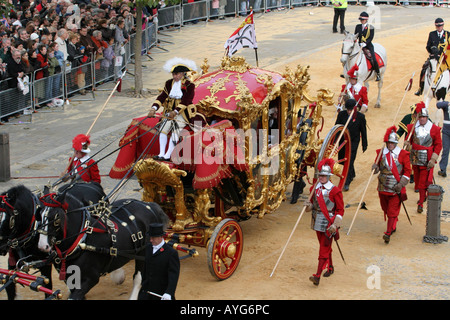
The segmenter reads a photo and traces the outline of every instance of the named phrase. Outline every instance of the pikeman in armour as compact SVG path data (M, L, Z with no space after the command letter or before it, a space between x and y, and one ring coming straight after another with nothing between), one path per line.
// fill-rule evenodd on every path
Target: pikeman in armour
M193 124L197 121L201 121L202 125L207 124L203 117L196 113L196 109L193 103L195 92L195 85L187 77L187 72L196 71L196 66L194 61L178 58L173 58L166 62L163 68L168 72L172 73L172 79L167 80L163 90L152 106L148 114L149 117L154 117L156 112L160 107L164 107L164 113L168 119L163 119L164 123L160 129L159 139L160 153L154 159L168 161L179 139L181 130L190 123ZM167 151L166 150L169 132L171 137Z
M418 104L416 108L416 112L418 115L418 119L414 124L410 124L407 126L408 134L408 138L405 142L405 146L407 149L411 145L411 162L413 169L415 179L416 187L419 191L419 198L417 212L422 214L423 210L423 204L427 196L427 189L430 184L432 184L434 167L442 149L442 141L440 128L431 122L428 118L428 111L423 104Z
M339 230L344 213L344 205L343 196L341 190L330 181L330 177L333 173L334 160L330 159L324 159L318 163L319 175L319 179L314 191L312 202L307 201L305 205L308 212L312 211L312 226L316 233L320 247L319 252L317 272L308 278L318 287L322 273L325 268L328 270L324 273L324 277L330 277L334 272L334 268L332 260L332 246L333 238L337 241L339 238Z
M407 151L398 147L397 127L393 126L388 128L384 137L385 147L376 151L378 161L371 166L375 173L379 172L378 181L378 191L381 207L384 213L385 222L387 216L387 228L383 236L385 243L389 243L391 235L396 231L397 222L401 206L401 202L407 200L406 191L406 187L409 181L411 172L410 157L410 153ZM378 155L382 152L381 156Z

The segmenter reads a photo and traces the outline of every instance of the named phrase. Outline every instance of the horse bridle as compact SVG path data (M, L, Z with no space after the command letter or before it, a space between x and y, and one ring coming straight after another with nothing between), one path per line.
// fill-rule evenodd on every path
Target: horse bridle
M38 224L36 218L36 213L40 207L38 204L37 196L33 194L33 209L32 218L29 226L27 230L23 234L16 236L18 232L16 228L16 220L19 215L19 213L9 202L7 194L3 195L0 195L1 202L6 205L6 207L10 209L12 213L9 213L6 208L0 208L0 212L2 216L2 219L0 219L0 227L4 222L3 212L10 214L9 223L9 228L11 232L6 239L8 239L7 246L14 249L20 246L22 246L29 242L34 234L33 229L37 229ZM4 238L0 236L0 241Z
M346 61L343 65L348 63L352 58L359 54L359 51L356 53L352 55L352 52L354 47L356 43L355 41L345 40L343 41L346 42L354 42L353 47L352 45L352 50L349 52L344 52L344 49L342 44L341 53L343 55L348 55L348 57Z

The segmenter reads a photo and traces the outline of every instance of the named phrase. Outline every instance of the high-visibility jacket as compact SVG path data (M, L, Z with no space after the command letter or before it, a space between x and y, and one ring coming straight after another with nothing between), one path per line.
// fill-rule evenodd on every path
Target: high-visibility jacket
M333 7L335 8L346 9L348 5L348 4L347 0L331 0L332 4L335 5L335 3L339 5L335 6ZM340 6L339 4L340 2Z

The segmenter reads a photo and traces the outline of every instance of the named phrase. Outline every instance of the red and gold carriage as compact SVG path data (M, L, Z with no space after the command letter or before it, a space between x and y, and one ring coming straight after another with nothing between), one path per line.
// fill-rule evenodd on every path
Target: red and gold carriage
M294 71L287 68L283 74L252 67L241 57L225 57L217 70L210 72L206 59L202 67L203 73L193 77L196 88L194 103L196 109L210 121L210 128L223 135L223 139L212 139L203 131L200 151L194 151L190 161L201 152L223 153L219 156L223 163L188 162L161 162L150 158L139 160L133 168L143 191L143 200L157 202L170 217L172 223L166 234L166 240L186 246L206 247L208 266L213 276L221 280L229 278L238 266L243 250L243 235L239 222L254 216L261 218L277 209L285 199L288 186L296 179L312 171L310 182L314 181L317 164L326 156L336 159L334 183L341 188L347 175L350 155L350 139L347 129L342 135L341 141L337 141L344 127L335 125L323 140L318 138L323 126L322 107L332 105L333 93L326 89L318 90L316 97L311 97L306 90L309 79L308 68L299 66ZM278 135L272 135L269 126L269 114L275 110L278 115L277 121ZM158 154L159 147L154 145L148 154ZM334 145L338 144L335 154L330 155ZM182 141L194 140L193 135ZM215 141L215 148L210 147Z

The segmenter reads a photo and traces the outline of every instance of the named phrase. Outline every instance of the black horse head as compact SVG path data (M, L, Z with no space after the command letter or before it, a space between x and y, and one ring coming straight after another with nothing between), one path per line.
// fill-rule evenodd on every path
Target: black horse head
M68 231L67 227L73 228L73 224L67 225L67 213L81 216L83 216L83 211L107 197L99 183L82 183L78 183L66 185L60 188L57 193L48 194L40 199L47 207L43 214L43 226L41 231L42 235L39 242L39 248L43 251L48 252L55 244L56 240L63 241Z
M34 224L40 219L39 215L40 205L39 199L29 189L22 185L11 188L0 196L0 254L5 255L10 247L15 247L20 246L27 242L33 235Z

